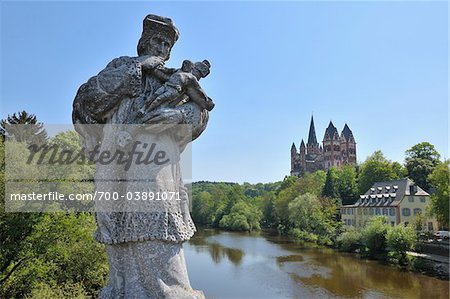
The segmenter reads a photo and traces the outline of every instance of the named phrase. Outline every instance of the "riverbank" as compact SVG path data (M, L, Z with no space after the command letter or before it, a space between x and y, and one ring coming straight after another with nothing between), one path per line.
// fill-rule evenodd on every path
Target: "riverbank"
M309 243L296 241L286 235L279 235L276 231L242 232L232 232L220 230L200 228L198 233L185 245L186 260L192 284L195 288L203 290L208 298L379 298L449 298L449 282L414 272L406 271L379 261L356 257L355 254L340 252L334 249Z
M444 280L449 280L449 261L448 257L445 257L436 255L428 254L413 252L408 252L408 256L409 255L419 260L416 264L418 265L416 271L424 274Z
M408 271L414 273L418 273L443 280L449 281L450 277L449 270L449 262L448 251L443 250L441 246L423 243L417 243L417 247L421 251L406 251L406 260L400 263L397 255L387 252L380 252L379 254L371 255L367 252L361 252L361 246L355 247L355 250L340 250L336 244L322 244L308 240L300 239L293 236L280 234L276 229L262 229L261 233L270 236L279 236L285 238L284 241L290 241L297 244L314 244L319 248L328 248L340 252L345 252L356 259L365 260L372 260L384 265L390 266L397 271ZM231 232L228 230L218 229L218 231ZM445 252L448 256L442 256ZM255 232L249 233L247 234L255 234Z

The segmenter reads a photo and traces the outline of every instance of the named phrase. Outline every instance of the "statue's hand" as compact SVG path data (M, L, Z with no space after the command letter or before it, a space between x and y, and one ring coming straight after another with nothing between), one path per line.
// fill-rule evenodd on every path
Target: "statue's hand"
M158 134L170 129L175 128L180 131L180 128L177 128L177 125L187 123L184 115L181 111L174 109L170 109L166 108L164 109L159 109L154 112L149 113L145 115L142 122L148 125L144 127L146 130L153 133Z
M164 61L162 58L155 56L150 56L141 62L141 66L143 69L144 70L153 70L164 65Z
M185 123L185 118L182 112L178 110L169 108L158 109L153 113L152 113L150 118L145 122L148 124L180 124Z

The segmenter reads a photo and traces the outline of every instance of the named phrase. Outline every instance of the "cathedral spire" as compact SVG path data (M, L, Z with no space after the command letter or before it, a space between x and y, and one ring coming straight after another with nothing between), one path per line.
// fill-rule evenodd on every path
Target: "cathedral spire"
M313 116L311 116L311 120L308 139L307 145L314 145L318 144L317 141L315 130Z

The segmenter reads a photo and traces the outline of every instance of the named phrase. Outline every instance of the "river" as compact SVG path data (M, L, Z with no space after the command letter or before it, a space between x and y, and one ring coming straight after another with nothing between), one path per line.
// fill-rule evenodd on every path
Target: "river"
M201 229L184 247L188 270L192 286L203 291L208 299L275 298L429 298L449 298L449 282L420 274L399 270L392 266L382 264L376 261L360 259L351 254L341 253L328 248L322 248L309 244L299 244L291 241L286 237L274 235L267 232L251 233L226 232L210 229Z

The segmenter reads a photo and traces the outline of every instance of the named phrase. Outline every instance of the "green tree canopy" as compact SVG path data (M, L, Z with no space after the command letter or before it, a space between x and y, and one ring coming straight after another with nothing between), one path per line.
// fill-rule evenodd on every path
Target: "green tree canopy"
M48 140L47 134L44 128L42 123L39 123L36 116L25 111L21 111L12 115L8 115L7 118L0 121L0 133L3 139L13 139L18 142L25 142L28 144L34 143L35 144L43 144ZM28 126L15 126L17 125L30 125Z
M322 190L322 196L331 198L335 198L339 197L339 193L338 191L336 182L338 178L337 172L335 168L330 168L327 172L324 186Z
M450 178L449 171L449 160L439 164L430 175L428 179L435 192L432 195L432 204L431 208L433 213L436 215L439 222L448 228L449 226L449 212L450 190L449 182Z
M385 158L381 151L377 151L370 155L366 160L360 167L359 181L358 184L359 192L362 194L366 192L375 182L386 181L400 179L401 171L398 171L398 165L393 163Z
M440 162L440 156L433 145L428 142L423 142L413 146L413 147L406 151L406 157L405 162L408 173L408 177L410 178L424 190L429 191L431 186L428 177L433 171Z
M357 183L357 174L355 166L351 165L345 165L337 170L337 177L336 186L341 200L344 205L348 204L352 204L355 202L359 195Z

